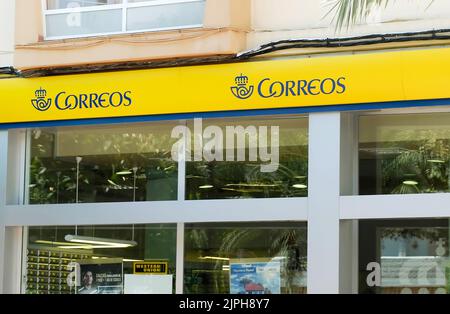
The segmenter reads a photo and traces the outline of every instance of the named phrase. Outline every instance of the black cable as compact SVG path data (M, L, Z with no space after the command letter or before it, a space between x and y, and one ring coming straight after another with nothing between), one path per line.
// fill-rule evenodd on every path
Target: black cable
M404 42L408 41L431 40L446 40L450 39L450 29L441 29L437 30L433 30L417 32L412 32L388 34L375 34L359 36L340 38L310 39L298 39L282 40L261 45L258 49L245 52L238 55L238 59L247 59L256 56L280 50L299 48L333 48L340 47L363 46L383 43Z
M20 71L11 66L7 66L9 67L0 67L0 79L4 76L3 78L10 78L10 76L20 76Z
M433 30L414 32L383 34L374 34L359 36L339 38L309 39L293 39L281 40L264 44L254 50L250 50L236 55L230 55L214 56L195 58L179 58L163 60L157 60L125 62L108 64L97 64L73 67L49 67L37 69L32 69L21 71L12 67L0 67L0 79L2 74L7 78L11 78L8 75L19 77L31 77L57 75L80 73L90 73L112 71L169 67L197 65L204 64L230 63L242 61L256 56L282 50L304 48L336 48L345 47L364 46L389 43L415 41L438 40L450 40L450 29L438 29Z

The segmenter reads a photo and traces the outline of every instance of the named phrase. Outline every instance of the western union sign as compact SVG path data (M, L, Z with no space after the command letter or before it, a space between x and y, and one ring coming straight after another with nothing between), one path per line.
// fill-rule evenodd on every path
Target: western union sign
M420 100L449 99L448 74L450 70L450 48L436 48L334 56L323 56L283 60L261 61L227 64L141 70L29 78L7 79L0 81L1 109L0 124L106 118L243 110L343 105Z
M146 275L155 274L167 274L168 272L168 262L134 262L133 265L133 274L142 274Z

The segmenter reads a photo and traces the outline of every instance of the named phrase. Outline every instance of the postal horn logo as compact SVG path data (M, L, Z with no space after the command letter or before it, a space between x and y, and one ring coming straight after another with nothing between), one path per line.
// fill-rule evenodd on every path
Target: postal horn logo
M47 91L41 87L41 88L35 91L35 96L36 98L31 100L31 102L34 108L40 111L45 111L49 109L51 105L52 100L50 98L46 99Z
M242 74L241 75L236 77L235 80L236 86L231 86L231 90L234 96L240 99L246 99L252 96L254 90L254 86L253 85L247 86L248 82L248 77Z

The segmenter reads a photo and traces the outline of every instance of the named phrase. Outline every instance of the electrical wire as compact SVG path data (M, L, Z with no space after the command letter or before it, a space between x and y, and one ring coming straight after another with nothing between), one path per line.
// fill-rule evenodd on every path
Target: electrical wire
M30 77L80 73L86 73L138 69L170 67L188 65L209 64L239 62L254 57L278 51L290 49L323 48L336 48L353 47L392 43L400 43L418 41L441 41L450 40L450 29L439 29L423 31L398 33L376 34L349 37L306 39L290 39L271 42L262 45L254 49L235 54L220 55L214 56L195 56L175 58L164 60L127 61L118 63L60 67L24 70L20 71L12 67L0 68L0 79L2 74L6 74L24 77ZM115 39L120 40L124 43L131 44L152 43L152 41L139 40L134 42L129 39ZM166 39L162 38L153 40L153 41L165 42L176 41L180 38ZM95 42L91 45L101 44L103 42ZM226 30L224 29L216 29L216 32ZM247 31L242 29L235 29L235 31ZM206 36L202 32L199 37ZM63 49L74 49L69 47Z
M334 48L360 46L373 45L377 44L401 42L433 40L450 40L450 29L440 29L438 30L432 30L415 32L376 34L350 37L315 39L298 39L280 40L262 45L257 48L240 53L237 56L238 59L245 59L281 50L301 48Z

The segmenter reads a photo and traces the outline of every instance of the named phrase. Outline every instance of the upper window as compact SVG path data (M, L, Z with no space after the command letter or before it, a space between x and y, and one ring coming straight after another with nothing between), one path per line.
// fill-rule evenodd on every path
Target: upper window
M189 154L187 158L186 169L186 199L190 200L207 199L267 198L292 197L306 197L308 192L308 118L299 116L283 116L279 117L260 117L256 119L205 119L202 124L197 121L188 121L188 128L193 131ZM203 135L204 156L198 156L199 134L196 130L204 130ZM218 146L223 146L225 150L218 150Z
M171 157L171 148L175 140L170 137L171 131L175 124L169 123L153 123L151 124L136 124L124 126L110 126L32 129L30 136L29 195L29 204L116 202L177 200L177 186L178 164Z
M198 27L202 26L203 20L205 0L154 0L150 1L138 0L47 0L44 10L45 29L46 39L59 39L64 38L93 36L131 32L161 30Z
M441 193L450 191L450 113L433 113L429 114L389 115L376 115L362 116L359 121L359 182L360 194L400 194L423 193Z

